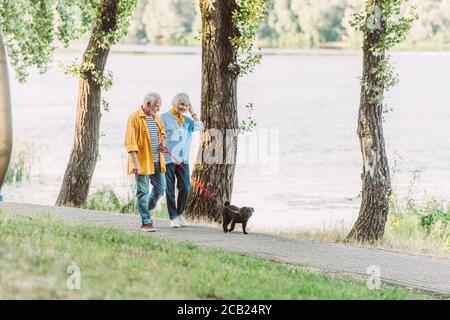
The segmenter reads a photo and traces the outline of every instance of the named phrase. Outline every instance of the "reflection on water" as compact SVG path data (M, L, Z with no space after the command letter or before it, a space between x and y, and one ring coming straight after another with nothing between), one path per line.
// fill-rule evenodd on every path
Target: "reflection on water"
M262 174L263 166L240 161L237 169L232 202L237 205L253 206L257 212L249 223L252 228L305 228L331 226L351 223L357 214L359 202L361 164L356 129L357 112L359 96L358 77L361 71L361 55L351 53L335 54L329 55L267 55L254 73L239 81L239 107L244 117L244 106L251 101L257 107L254 113L259 129L276 130L279 136L279 170L273 175ZM405 194L413 169L421 170L420 178L416 183L416 198L434 197L444 200L450 193L450 118L448 80L450 72L450 55L395 54L394 59L402 82L392 90L388 103L395 111L386 115L385 127L388 155L392 166L397 159L394 187L401 194ZM111 186L124 196L130 192L130 180L125 173L126 154L123 145L125 126L128 115L137 108L146 92L152 90L160 92L163 98L163 111L168 109L172 96L179 91L187 92L191 95L195 109L199 111L200 91L200 56L196 54L184 55L153 54L147 55L117 53L110 56L107 67L114 72L114 87L104 95L110 105L110 111L103 113L101 125L100 158L93 180L92 191L104 186ZM12 84L15 136L32 144L35 156L30 182L15 186L7 186L4 191L8 200L53 204L57 196L72 144L77 90L77 80L64 75L56 66L43 76L33 74L25 85ZM246 147L245 139L241 136L240 159L248 159L248 154L255 151ZM77 56L72 53L60 54L54 60L69 60Z

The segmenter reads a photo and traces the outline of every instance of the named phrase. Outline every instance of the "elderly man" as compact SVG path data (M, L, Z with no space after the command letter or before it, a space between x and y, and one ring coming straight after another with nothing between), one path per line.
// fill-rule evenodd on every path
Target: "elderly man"
M163 125L157 113L160 109L161 103L161 98L159 94L152 92L145 96L143 103L137 111L133 112L129 118L126 131L125 144L128 154L128 173L135 175L137 187L137 200L139 213L142 219L141 231L152 232L156 231L151 216L151 212L155 207L158 201L162 196L166 187L166 183L164 173L166 170L162 147L163 148L165 132ZM152 186L152 190L149 194L149 182Z
M166 179L167 183L166 196L169 216L171 221L170 225L175 228L188 225L183 215L185 209L187 205L187 201L190 190L189 159L192 136L192 132L203 129L203 124L193 110L188 94L180 93L173 98L171 110L160 115L166 131L166 146L171 154L179 161L184 168L176 164L169 154L165 154L166 168ZM175 202L175 183L176 181L178 192L178 197ZM189 112L192 118L182 114L185 112Z

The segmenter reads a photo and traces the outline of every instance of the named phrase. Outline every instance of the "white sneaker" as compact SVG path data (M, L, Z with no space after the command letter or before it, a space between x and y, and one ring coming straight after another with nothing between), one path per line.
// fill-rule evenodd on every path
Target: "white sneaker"
M181 227L185 227L189 226L189 225L185 218L184 219L184 215L179 215L178 218L179 224Z
M170 220L170 227L173 228L179 228L180 226L179 220L175 218L175 219Z

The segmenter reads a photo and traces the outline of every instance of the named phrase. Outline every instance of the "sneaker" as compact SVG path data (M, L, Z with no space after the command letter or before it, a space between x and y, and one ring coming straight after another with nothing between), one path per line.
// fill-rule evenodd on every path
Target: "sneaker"
M179 223L178 219L175 218L175 219L170 220L170 227L173 228L178 228L180 227L180 223Z
M184 215L179 215L178 218L179 225L182 227L186 227L189 226L189 225L185 218L184 219Z
M148 224L142 224L140 229L145 232L154 232L158 230L153 226L153 224L152 223Z

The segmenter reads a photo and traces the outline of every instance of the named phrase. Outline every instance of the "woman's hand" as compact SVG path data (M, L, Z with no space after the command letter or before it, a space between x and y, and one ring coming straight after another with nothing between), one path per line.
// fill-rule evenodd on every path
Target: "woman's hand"
M191 115L195 121L198 121L199 119L197 115L197 113L196 115L191 104L188 105L188 110Z

